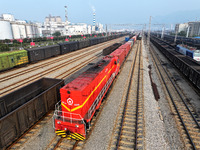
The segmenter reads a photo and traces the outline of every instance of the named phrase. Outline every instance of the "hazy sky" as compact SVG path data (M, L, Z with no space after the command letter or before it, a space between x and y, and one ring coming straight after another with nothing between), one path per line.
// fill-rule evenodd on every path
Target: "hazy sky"
M92 18L93 20L92 12L93 12L92 8L96 9L96 21L104 24L109 23L148 23L150 14L153 18L152 19L157 23L161 23L166 20L170 21L170 16L173 16L173 14L179 13L179 22L180 18L184 21L190 20L194 21L195 18L200 20L200 13L196 13L193 11L199 12L200 8L200 0L0 0L0 14L5 13L9 13L14 15L16 19L28 20L42 22L44 21L44 18L50 14L54 16L61 16L64 22L65 11L63 6L68 5L68 17L70 22L75 23L82 22L92 24ZM190 15L185 18L184 17L187 12L190 12L191 16Z

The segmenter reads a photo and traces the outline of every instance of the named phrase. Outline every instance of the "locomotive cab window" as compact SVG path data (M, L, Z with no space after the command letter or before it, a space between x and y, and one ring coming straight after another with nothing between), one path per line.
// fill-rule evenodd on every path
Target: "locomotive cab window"
M194 53L194 57L200 57L200 52L198 53Z

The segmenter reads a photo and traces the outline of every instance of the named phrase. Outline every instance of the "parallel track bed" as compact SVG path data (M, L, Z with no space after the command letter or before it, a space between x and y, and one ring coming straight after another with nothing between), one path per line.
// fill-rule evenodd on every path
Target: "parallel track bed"
M72 68L69 69L71 70L63 69L64 68L65 68L73 63L74 63L77 61L100 51L109 44L112 44L119 40L120 39L115 39L117 40L110 41L106 43L102 44L103 45L99 47L101 48L96 48L93 50L88 51L88 48L84 49L84 54L83 54L79 56L74 59L69 60L57 65L56 67L53 67L49 69L41 70L40 73L34 73L35 69L35 67L32 69L28 71L24 71L28 73L32 72L33 74L31 77L29 76L15 82L9 82L5 80L1 80L8 84L4 86L0 89L0 94L3 95L4 95L10 92L27 84L28 83L32 82L44 76L48 76L53 73L58 71L59 69L66 70L58 75L54 76L53 77L61 79L64 79L71 74L76 71L88 64L90 62L94 60L98 57L102 55L102 53L98 53L97 56L94 56L90 58L86 61L84 61L84 63L79 64L76 66ZM63 56L60 58L55 60L48 62L43 65L36 66L37 69L42 67L42 68L46 66L48 67L51 63L58 63L62 60L64 60L67 59ZM8 77L8 79L12 79L15 77L19 77L19 76L24 74L24 72L18 72L17 75L13 75L13 74ZM76 53L68 55L70 56L67 57L70 58L73 56L77 55L77 53Z
M152 39L151 37L151 42L169 59L180 71L185 76L186 76L199 91L200 88L200 66L196 61L191 59L191 58L181 55L174 50L174 48L162 41L154 37Z
M174 115L175 120L180 134L186 149L200 149L200 126L198 121L197 120L196 115L193 110L191 105L186 102L186 98L183 95L178 89L176 84L172 80L170 76L166 70L162 65L162 61L160 60L155 52L153 45L150 49L151 54L153 59L153 61L160 77L161 82L163 82L163 85L166 91L167 95L168 102L171 110Z
M141 42L138 46L136 53L135 51L135 56L134 60L132 64L132 69L129 74L129 82L127 91L125 94L125 101L123 107L119 113L120 114L118 118L117 119L117 125L113 136L112 145L111 144L112 149L143 149L144 147L144 117L143 86L143 75L142 66L143 68L141 53L142 52L141 47Z

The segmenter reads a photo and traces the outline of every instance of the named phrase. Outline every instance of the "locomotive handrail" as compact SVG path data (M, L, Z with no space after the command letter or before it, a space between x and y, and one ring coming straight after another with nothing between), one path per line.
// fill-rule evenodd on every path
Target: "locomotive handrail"
M52 118L63 121L64 122L70 122L71 124L74 123L85 124L83 117L79 114L68 112L62 111L61 108L61 101L60 101L56 104L55 108L56 106L54 113L54 117ZM54 127L55 129L55 126Z
M96 107L99 103L99 102L104 94L107 88L110 84L114 78L115 77L115 73L113 73L107 82L104 86L99 94L90 108L88 112L88 118L90 118Z

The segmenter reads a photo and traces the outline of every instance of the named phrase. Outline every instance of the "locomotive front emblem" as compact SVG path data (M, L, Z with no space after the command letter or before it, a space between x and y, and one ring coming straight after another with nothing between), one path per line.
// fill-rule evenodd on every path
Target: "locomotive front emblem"
M70 98L68 98L67 101L68 105L72 105L73 104L73 100Z

